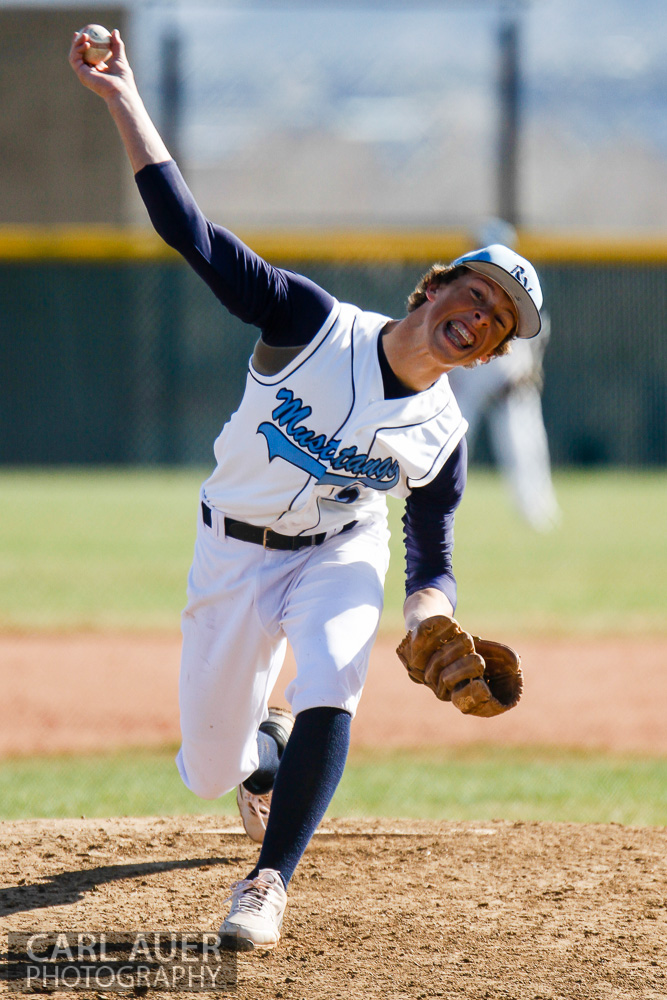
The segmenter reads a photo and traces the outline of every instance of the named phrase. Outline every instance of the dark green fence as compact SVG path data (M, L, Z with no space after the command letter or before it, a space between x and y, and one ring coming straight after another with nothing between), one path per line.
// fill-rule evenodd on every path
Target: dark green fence
M200 281L178 262L92 263L41 261L0 265L0 462L5 464L120 463L211 463L213 439L240 398L256 333L229 317ZM667 462L667 267L663 264L576 264L549 264L540 268L552 322L552 335L545 361L544 413L555 465L599 463L643 466ZM326 265L310 262L289 264L314 278L341 299L394 316L403 315L405 299L420 274L418 267L388 264Z

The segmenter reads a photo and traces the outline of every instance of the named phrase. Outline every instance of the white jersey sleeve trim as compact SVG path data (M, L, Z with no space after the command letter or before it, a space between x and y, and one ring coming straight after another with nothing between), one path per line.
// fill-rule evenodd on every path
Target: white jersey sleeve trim
M263 385L269 386L278 384L298 370L322 345L333 329L340 313L340 303L335 299L334 305L321 328L309 343L305 344L303 348L292 361L278 373L271 375L262 375L254 366L252 358L249 363L249 373L254 380Z
M468 428L467 422L462 418L460 424L452 433L436 458L433 464L427 473L418 479L414 478L407 478L407 484L410 489L422 487L430 484L437 476L453 453L465 434Z

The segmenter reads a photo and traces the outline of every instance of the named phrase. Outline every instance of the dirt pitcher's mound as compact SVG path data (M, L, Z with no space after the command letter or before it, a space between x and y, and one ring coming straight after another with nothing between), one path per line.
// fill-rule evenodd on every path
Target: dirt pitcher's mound
M312 842L292 882L281 942L276 952L239 956L237 991L229 994L241 1000L279 998L349 1000L443 998L530 1000L663 1000L667 995L665 948L667 940L667 829L540 824L385 821L328 823ZM257 858L257 849L228 818L184 817L164 819L22 821L3 825L2 912L5 931L153 932L195 933L215 932L227 908L224 900L231 882L245 876Z

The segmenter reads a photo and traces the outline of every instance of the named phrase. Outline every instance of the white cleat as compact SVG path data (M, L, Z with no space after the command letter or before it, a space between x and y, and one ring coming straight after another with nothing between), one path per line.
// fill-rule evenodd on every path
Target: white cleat
M272 791L261 795L254 794L248 790L242 784L237 787L237 803L245 831L252 840L261 844L263 841L269 816Z
M260 724L259 730L272 735L277 742L280 748L280 755L284 752L285 747L291 734L294 724L294 717L289 709L278 707L269 707L268 712L268 718Z
M278 872L272 869L262 869L255 878L239 881L232 886L230 898L232 902L229 914L222 924L219 931L219 944L224 950L243 951L259 949L270 950L276 946L280 938L280 932L287 900L287 895L281 878Z
M252 840L261 844L264 838L269 815L272 795L271 790L263 794L256 794L248 790L243 783L237 787L237 803L245 831ZM275 739L279 746L281 756L294 726L294 718L289 710L274 707L269 709L269 718L259 726L260 731L265 731Z

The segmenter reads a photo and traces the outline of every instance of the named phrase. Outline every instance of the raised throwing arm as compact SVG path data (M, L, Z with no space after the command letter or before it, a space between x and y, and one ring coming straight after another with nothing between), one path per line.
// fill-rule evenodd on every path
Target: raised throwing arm
M112 55L108 62L95 66L89 66L84 62L83 55L89 44L88 35L75 33L69 55L69 62L81 83L104 100L117 127L135 174L147 165L164 162L170 159L170 154L149 115L138 92L133 73L126 56L125 47L118 30L113 30L110 45Z

